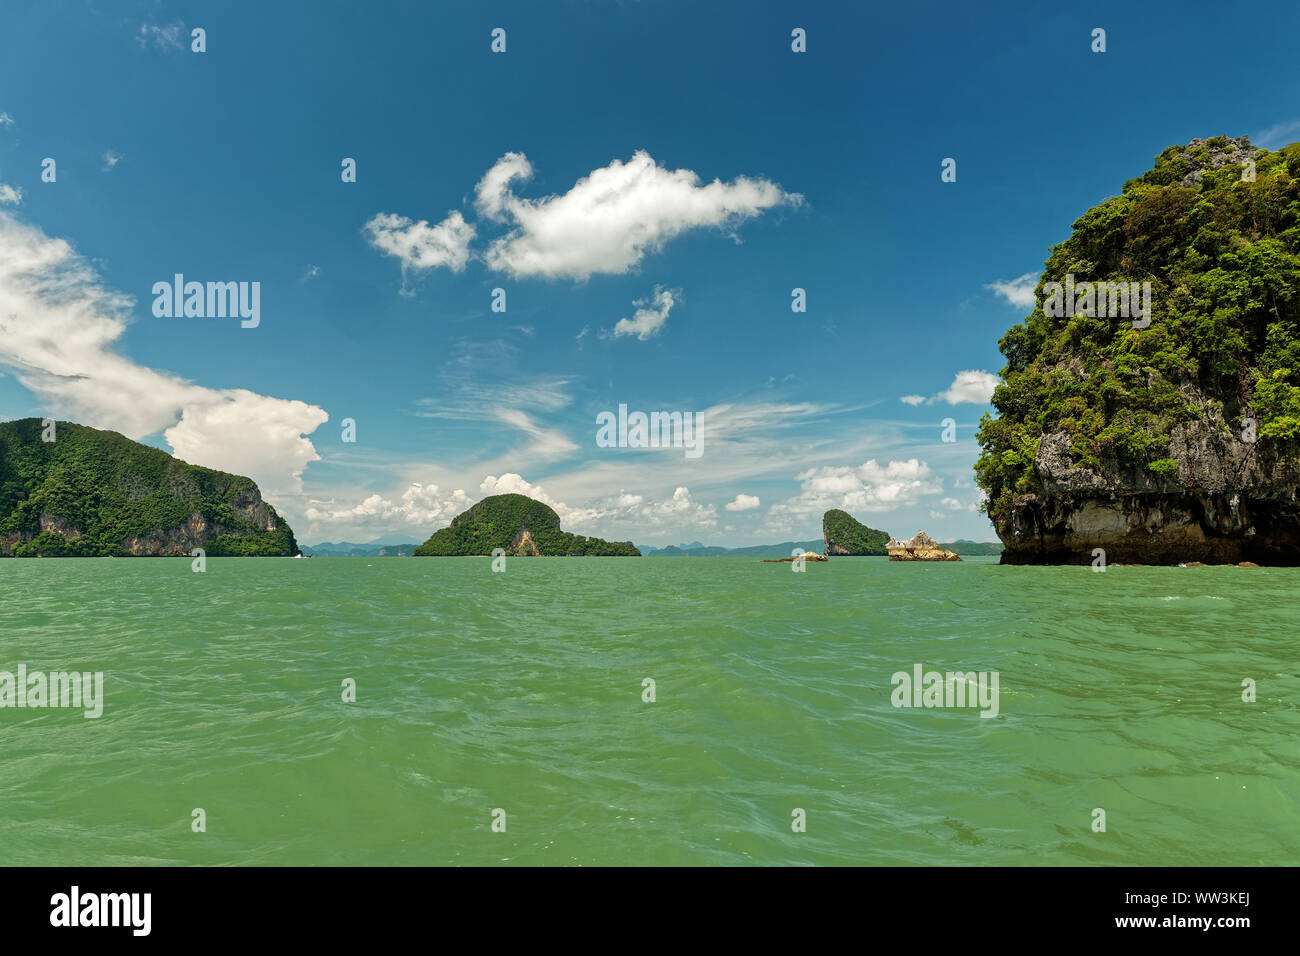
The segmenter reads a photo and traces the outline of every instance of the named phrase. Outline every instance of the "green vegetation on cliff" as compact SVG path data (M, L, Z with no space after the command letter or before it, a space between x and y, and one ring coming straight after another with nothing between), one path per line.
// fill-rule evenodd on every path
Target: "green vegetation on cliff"
M882 556L888 553L885 547L891 536L886 532L872 529L859 522L846 512L838 509L826 511L823 517L823 537L825 541L827 553L831 555Z
M1072 236L1052 248L1038 287L1038 304L1023 323L1006 332L999 344L1007 363L992 400L998 416L984 416L978 436L984 450L976 466L978 484L988 493L987 511L999 527L1011 517L1016 496L1041 492L1035 461L1041 436L1065 432L1073 464L1103 475L1144 474L1157 481L1177 475L1179 463L1170 453L1171 433L1194 422L1203 430L1240 433L1253 421L1261 445L1289 457L1300 442L1300 143L1276 151L1258 150L1245 139L1216 138L1164 149L1149 172L1124 184L1123 192L1088 211L1074 223ZM1150 327L1135 328L1125 319L1077 315L1054 318L1044 314L1044 282L1065 282L1068 273L1078 282L1151 282ZM1253 182L1243 160L1254 160Z
M263 500L253 480L193 465L117 434L66 422L55 422L54 441L42 441L42 420L31 418L0 424L0 556L86 557L109 556L187 555L197 546L211 556L293 555L298 550L292 532L286 522Z
M510 555L575 556L640 556L640 552L629 542L612 542L562 532L556 511L542 503L520 494L503 494L484 498L454 519L449 526L436 532L414 552L415 556L486 556L499 547Z

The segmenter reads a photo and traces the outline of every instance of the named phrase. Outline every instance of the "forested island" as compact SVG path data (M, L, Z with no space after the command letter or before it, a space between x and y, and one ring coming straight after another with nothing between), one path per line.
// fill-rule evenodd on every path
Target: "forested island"
M0 557L180 556L200 547L210 556L290 556L299 552L292 529L263 498L252 479L189 464L163 452L116 434L68 422L43 423L41 419L29 418L0 424Z
M602 539L571 534L561 531L558 514L544 503L520 494L503 494L486 497L452 520L449 526L436 532L414 552L414 556L488 556L497 548L512 556L641 556L640 551L630 542L609 542Z
M1071 235L1052 249L1039 282L1037 307L999 341L1007 362L991 401L997 413L981 421L977 482L988 494L987 511L1005 547L1003 563L1092 563L1099 548L1110 562L1300 564L1300 336L1300 143L1274 151L1256 148L1246 139L1221 136L1165 149L1152 168L1075 221ZM1122 292L1150 283L1149 313L1135 322L1123 314ZM1066 285L1077 300L1063 312L1054 282Z
M889 533L870 528L855 519L844 510L832 509L824 513L822 524L826 555L883 556L887 554L886 546L890 539Z

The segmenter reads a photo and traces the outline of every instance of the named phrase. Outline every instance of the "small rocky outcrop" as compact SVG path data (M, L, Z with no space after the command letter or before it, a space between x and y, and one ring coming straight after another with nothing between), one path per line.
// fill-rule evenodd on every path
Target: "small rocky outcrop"
M961 557L955 553L943 548L923 531L918 531L914 537L905 542L900 542L892 537L886 544L889 561L962 561Z
M1265 150L1253 146L1247 137L1217 137L1208 139L1194 138L1185 147L1176 147L1170 152L1175 161L1184 164L1185 171L1178 183L1182 188L1200 185L1207 170L1217 170L1230 165L1236 173L1244 162L1260 156Z

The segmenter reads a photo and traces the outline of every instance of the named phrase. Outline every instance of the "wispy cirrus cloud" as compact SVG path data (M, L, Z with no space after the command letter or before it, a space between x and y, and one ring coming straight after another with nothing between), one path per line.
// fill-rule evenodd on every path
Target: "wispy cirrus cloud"
M516 408L499 407L493 410L496 418L528 436L531 442L521 451L535 459L545 460L564 457L580 447L559 430L544 427L538 423L524 410Z
M178 50L183 48L182 37L184 30L184 24L180 20L163 26L152 23L142 23L135 39L139 47L143 49L151 45L159 49L168 50Z
M1276 123L1250 136L1251 140L1255 145L1271 149L1276 149L1287 145L1300 139L1300 119Z
M523 381L503 381L495 377L490 380L486 377L489 372L500 374L510 366L519 348L503 341L496 340L489 342L461 341L456 353L444 366L438 377L440 396L419 398L410 413L421 418L505 425L528 439L523 446L515 448L513 453L533 462L543 462L565 457L579 448L563 431L540 422L537 416L554 414L572 403L568 380L561 378L534 378Z
M429 534L482 495L513 490L545 501L559 512L566 528L611 539L644 542L701 539L722 528L722 515L762 541L815 537L822 513L831 506L865 512L901 512L923 521L926 505L949 516L961 514L944 497L943 473L967 474L958 446L936 442L923 454L889 422L862 422L861 407L804 402L732 401L700 411L705 454L688 463L673 449L605 449L594 446L595 420L589 409L574 409L568 382L534 383L516 380L514 370L506 366L507 387L470 380L464 390L447 389L445 398L424 400L415 412L434 421L470 420L475 441L461 447L434 439L444 450L435 459L395 465L389 458L373 468L375 497L357 493L355 480L333 494L327 506L319 505L300 536L301 540L369 540L400 525L414 533ZM517 447L483 461L487 425L499 424L493 404L525 411L539 425L560 430L580 448L548 462ZM478 377L483 362L501 363L507 353L481 342L449 367ZM778 488L787 484L799 492L783 491L761 501L755 484ZM441 523L429 523L435 511Z

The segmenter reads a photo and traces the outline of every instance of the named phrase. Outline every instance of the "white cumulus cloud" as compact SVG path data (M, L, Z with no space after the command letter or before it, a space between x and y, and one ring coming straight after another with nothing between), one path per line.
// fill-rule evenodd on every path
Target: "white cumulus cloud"
M404 275L410 272L422 272L438 266L445 266L457 272L463 270L469 258L469 247L475 235L475 227L466 223L460 211L451 211L443 221L431 227L426 220L416 221L391 213L378 213L363 226L363 231L369 243L384 254L397 258L400 262Z
M565 531L596 535L612 540L625 540L643 533L688 533L717 527L717 508L694 501L688 488L679 485L669 497L656 499L622 490L615 495L593 498L578 506L558 499L539 484L531 483L518 473L509 472L498 475L487 474L479 484L477 498L460 489L443 493L436 484L413 482L400 494L371 494L355 504L314 500L304 513L313 525L303 536L308 540L321 534L379 534L401 524L421 534L432 534L483 497L504 494L521 494L554 508Z
M823 512L833 508L849 511L884 511L913 504L925 497L942 494L942 481L932 474L928 465L914 458L903 461L891 461L882 466L874 459L857 466L826 466L807 470L795 477L801 482L801 490L797 496L775 505L771 509L774 514L786 513L799 515Z
M476 208L483 217L496 221L505 221L510 202L515 199L510 189L511 181L526 181L534 175L531 164L523 153L508 152L488 171L476 186Z
M243 389L209 389L172 374L141 366L114 350L125 331L133 302L129 297L104 285L92 267L69 243L0 212L0 365L12 370L15 378L44 402L51 415L118 432L137 440L162 432L180 458L195 464L251 476L268 497L300 493L302 469L319 457L307 436L329 418L323 409L301 402L268 397Z
M998 383L998 377L988 372L979 370L965 370L957 372L950 387L934 397L953 405L962 403L987 404L991 399L994 390Z
M656 285L651 298L638 300L632 304L637 307L632 318L621 318L616 324L613 331L613 337L634 336L643 341L655 336L661 331L681 291L665 289Z
M330 523L351 527L366 526L385 527L397 523L424 530L429 533L450 523L451 519L471 506L474 500L461 489L441 493L438 485L413 482L397 498L389 498L373 493L354 506L339 505L334 501L312 501L304 513L312 523Z
M701 504L693 500L688 487L678 486L671 498L643 507L637 516L653 525L670 524L683 527L697 525L716 526L716 510L714 506Z
M511 232L491 243L484 258L491 269L515 276L585 279L594 274L624 274L671 239L691 229L713 227L730 228L775 206L800 204L802 198L765 179L737 178L727 184L717 179L705 185L693 170L661 168L646 151L637 151L627 163L617 159L579 180L567 193L532 200L517 196L511 187L532 177L532 166L522 153L506 153L482 179L476 190L478 210L487 218L514 224Z
M1011 280L998 280L984 286L1003 298L1011 304L1019 308L1031 309L1035 303L1035 291L1039 277L1039 273L1028 273Z
M760 507L760 497L743 494L737 494L735 499L724 506L726 511L736 512L752 510Z

